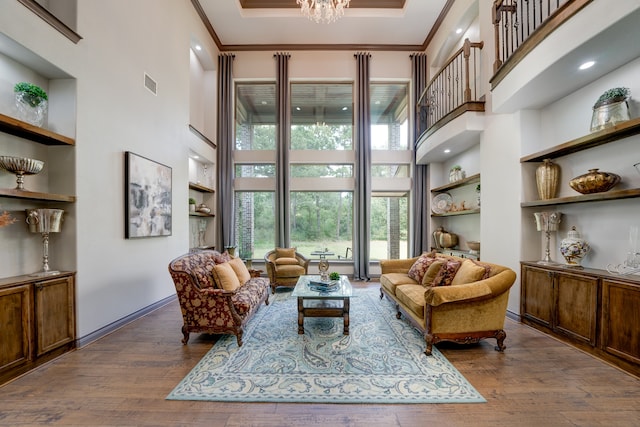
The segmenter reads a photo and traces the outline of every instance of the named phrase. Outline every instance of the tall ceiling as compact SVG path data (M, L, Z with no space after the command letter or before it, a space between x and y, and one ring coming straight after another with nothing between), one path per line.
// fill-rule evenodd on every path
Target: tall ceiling
M432 31L452 4L454 0L352 0L343 17L330 24L316 23L305 18L295 0L191 0L221 51L262 50L414 50L424 50Z

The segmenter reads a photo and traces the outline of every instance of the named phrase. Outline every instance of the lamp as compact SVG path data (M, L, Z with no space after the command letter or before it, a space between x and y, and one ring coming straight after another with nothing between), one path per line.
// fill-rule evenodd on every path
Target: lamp
M297 4L301 5L301 10L302 14L311 20L313 20L317 23L330 23L335 21L344 15L344 9L349 6L350 0L297 0Z
M545 231L546 243L545 256L543 260L537 262L540 264L557 264L551 260L550 253L550 231L557 231L560 220L562 214L558 212L548 212L540 212L534 213L537 229L537 231Z
M48 253L49 233L54 232L59 232L64 211L60 209L26 209L26 221L29 226L29 231L35 233L41 233L43 240L43 270L40 272L30 275L39 277L60 274L59 271L50 270L48 259Z

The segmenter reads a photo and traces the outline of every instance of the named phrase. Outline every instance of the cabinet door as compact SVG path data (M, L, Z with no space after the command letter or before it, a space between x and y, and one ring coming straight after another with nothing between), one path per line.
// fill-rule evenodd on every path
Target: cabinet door
M602 349L609 353L640 365L640 285L626 283L604 279L603 284L602 338Z
M4 372L32 360L31 350L32 330L31 320L32 302L31 284L24 284L0 290L0 344L0 373Z
M64 277L35 283L35 308L36 316L37 352L38 356L75 340L74 277Z
M594 277L568 273L556 273L556 295L557 311L555 317L555 330L563 334L588 343L592 346L596 346L596 334L598 283L598 279Z
M553 290L553 273L533 267L523 266L522 271L521 304L521 312L523 317L527 319L551 328L553 320L554 293Z

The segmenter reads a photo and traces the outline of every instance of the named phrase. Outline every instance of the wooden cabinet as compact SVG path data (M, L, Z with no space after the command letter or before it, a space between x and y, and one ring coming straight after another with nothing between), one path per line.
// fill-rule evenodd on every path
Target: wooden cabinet
M538 264L534 262L522 262L521 267L521 318L523 322L560 338L639 376L640 374L640 278L632 276L615 276L603 270L591 269L574 270L560 266L550 266Z
M58 275L47 277L19 276L0 280L0 343L0 383L19 375L75 347L75 289L73 272L64 272Z

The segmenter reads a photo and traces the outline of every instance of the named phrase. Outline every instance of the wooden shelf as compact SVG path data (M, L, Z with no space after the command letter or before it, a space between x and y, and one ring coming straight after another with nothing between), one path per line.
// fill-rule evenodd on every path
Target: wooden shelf
M624 199L640 197L640 188L628 189L591 194L565 197L543 200L530 201L521 203L521 207L530 207L547 206L577 203L592 202Z
M75 145L75 140L73 139L39 127L30 124L8 116L0 114L0 131L39 143L46 145Z
M191 189L202 192L207 193L213 193L216 191L213 189L196 183L190 182L189 183L189 189Z
M453 212L449 212L442 214L436 214L432 213L430 217L444 217L457 216L466 215L477 214L481 213L479 208L477 209L471 209L460 211Z
M206 217L210 218L215 217L215 214L209 214L198 212L189 212L189 216L196 217Z
M67 202L72 203L76 201L76 196L65 195L48 193L36 192L14 189L0 189L0 197L6 197L20 199L48 201Z
M445 185L431 189L431 192L434 193L444 192L452 189L480 182L480 174L476 174L469 177L456 182Z
M640 117L620 123L612 127L604 129L550 148L521 158L519 162L540 162L547 158L555 158L575 153L584 150L602 145L634 135L640 134Z
M217 148L217 146L215 142L214 142L197 129L193 126L189 124L188 126L191 131L201 139L208 144L214 148Z

